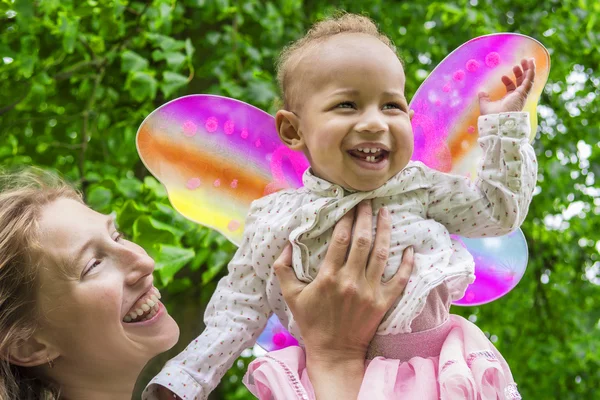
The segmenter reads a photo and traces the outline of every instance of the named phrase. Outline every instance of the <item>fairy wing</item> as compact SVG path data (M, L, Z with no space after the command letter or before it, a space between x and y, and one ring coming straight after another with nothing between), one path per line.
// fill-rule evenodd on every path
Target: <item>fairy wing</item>
M238 100L214 95L191 95L176 99L158 108L147 117L139 128L136 139L138 152L147 169L166 187L171 203L176 210L191 220L220 232L238 246L241 240L246 216L252 201L272 192L285 188L301 186L303 173L309 164L302 154L288 149L279 140L273 117L261 110Z
M477 120L479 115L478 92L488 92L492 100L500 99L507 92L500 78L524 59L535 58L536 70L535 81L524 109L530 113L531 132L530 141L534 139L537 129L537 104L549 75L550 59L547 49L535 39L516 33L499 33L475 38L462 45L446 57L433 71L418 89L409 106L415 112L412 122L415 140L414 160L418 160L436 170L476 178L478 165L482 156L482 150L477 144ZM474 257L476 281L468 287L464 297L452 304L461 305L478 305L490 302L506 294L518 284L526 269L528 252L525 238L520 229L513 233L499 238L469 239L460 239Z

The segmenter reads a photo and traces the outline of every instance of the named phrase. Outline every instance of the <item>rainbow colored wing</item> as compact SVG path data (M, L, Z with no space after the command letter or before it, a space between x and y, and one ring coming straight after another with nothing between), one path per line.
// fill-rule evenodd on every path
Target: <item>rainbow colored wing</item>
M416 146L412 157L437 170L475 178L478 164L482 156L481 150L477 143L477 121L479 114L478 93L482 91L489 93L492 101L505 96L506 90L501 80L502 75L512 76L512 66L519 65L523 58L535 58L536 68L535 82L524 109L530 113L532 131L530 141L534 139L537 128L537 105L548 77L550 65L549 53L541 43L527 36L511 33L500 33L475 38L456 49L440 63L418 89L409 106L415 113L412 122Z
M141 158L148 169L167 189L171 203L176 210L191 220L220 232L238 246L241 240L246 216L252 201L272 192L285 188L301 186L303 173L309 165L303 154L289 150L279 140L273 117L261 110L238 100L212 95L191 95L174 100L158 108L145 119L137 133L137 147Z
M534 139L537 128L537 104L549 75L550 61L549 53L541 43L527 36L511 33L500 33L476 38L464 44L447 56L434 70L418 89L409 106L415 113L412 122L415 139L415 149L412 160L419 160L430 167L441 171L470 177L475 179L482 152L477 143L477 121L479 114L478 93L482 91L489 93L492 101L500 98L507 92L500 76L505 75L511 76L508 72L523 59L535 58L536 70L535 82L524 109L530 113L532 131L530 141ZM490 302L506 294L517 285L524 273L527 265L527 246L522 231L518 231L500 238L462 239L463 243L474 257L476 281L469 286L464 297L453 303L459 305L478 305Z

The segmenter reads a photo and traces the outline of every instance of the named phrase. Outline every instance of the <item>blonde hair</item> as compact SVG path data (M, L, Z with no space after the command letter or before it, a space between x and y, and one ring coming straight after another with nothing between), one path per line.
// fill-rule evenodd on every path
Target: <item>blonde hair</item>
M30 168L21 172L10 174L0 174L0 399L7 400L26 399L33 400L58 398L57 390L49 381L34 373L34 368L22 367L9 363L9 347L18 340L25 340L32 336L36 329L39 318L37 314L37 289L39 262L33 254L37 247L38 221L45 206L60 198L67 198L82 202L80 194L54 174L35 168Z
M347 33L360 33L369 35L375 37L387 46L397 55L395 47L389 37L379 31L374 22L369 18L365 16L347 13L339 12L333 16L325 19L314 24L303 37L285 47L280 54L276 64L277 76L279 87L283 101L284 108L289 109L291 104L290 99L291 98L290 91L293 71L300 61L300 56L309 49L319 44L336 35Z

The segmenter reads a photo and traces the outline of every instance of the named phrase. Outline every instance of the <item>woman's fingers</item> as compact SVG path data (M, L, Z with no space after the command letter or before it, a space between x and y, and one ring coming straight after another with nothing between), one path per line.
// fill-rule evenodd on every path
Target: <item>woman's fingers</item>
M379 211L378 217L376 234L374 243L367 268L366 274L368 281L375 283L380 281L388 259L389 255L391 232L391 219L389 215L389 211L386 207L382 207Z
M273 265L275 273L279 281L283 296L288 304L294 304L294 297L302 291L306 284L298 280L294 271L292 264L292 246L288 243Z
M411 245L404 250L401 263L399 268L395 275L387 282L383 284L384 292L386 299L388 302L387 308L402 294L409 280L414 264L414 248Z
M355 276L365 276L365 270L371 249L373 231L372 224L372 209L371 200L360 202L357 208L356 215L350 250L348 256L347 266L350 268L349 272L353 272Z
M342 268L346 260L352 234L352 228L355 212L354 208L345 214L337 223L334 228L330 242L322 265L320 271L326 272L331 271L336 271Z

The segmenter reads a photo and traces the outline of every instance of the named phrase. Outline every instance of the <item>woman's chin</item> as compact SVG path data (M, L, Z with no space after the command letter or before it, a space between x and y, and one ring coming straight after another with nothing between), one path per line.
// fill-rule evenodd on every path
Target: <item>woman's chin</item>
M131 340L140 344L149 350L149 356L153 357L166 351L172 348L178 341L180 333L179 327L176 321L171 317L163 306L159 315L155 316L156 320L145 321L137 323L122 323L123 327L127 335Z
M180 332L179 326L176 322L170 315L166 314L163 322L161 331L157 335L152 338L152 342L153 348L156 353L151 356L153 357L169 350L175 346L179 340Z

